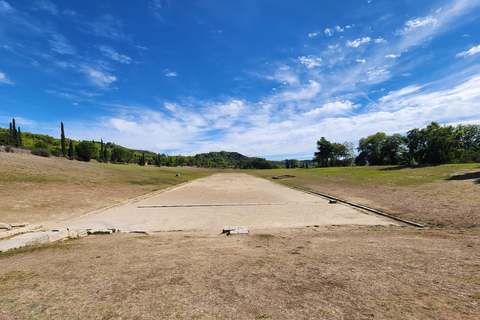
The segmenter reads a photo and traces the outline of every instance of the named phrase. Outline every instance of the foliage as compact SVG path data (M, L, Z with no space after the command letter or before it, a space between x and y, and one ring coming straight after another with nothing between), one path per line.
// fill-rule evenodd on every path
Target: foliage
M61 123L61 147L62 155L65 156L67 155L66 146L66 140L64 130L64 126L62 121Z
M34 155L45 157L51 157L51 155L52 155L50 151L45 149L32 149L31 153Z
M110 156L110 161L114 163L128 163L132 162L134 157L132 152L124 148L120 147L116 147L112 149Z
M87 162L94 158L98 155L98 150L93 141L81 141L76 147L76 152L79 159L80 160Z
M315 157L313 160L318 163L319 167L340 166L348 166L353 164L353 144L346 142L342 144L338 143L333 143L325 139L325 137L321 137L321 139L317 141L317 152L314 153Z

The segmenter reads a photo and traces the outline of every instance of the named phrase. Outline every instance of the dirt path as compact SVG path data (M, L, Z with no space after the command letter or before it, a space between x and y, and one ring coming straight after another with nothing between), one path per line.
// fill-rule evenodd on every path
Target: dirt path
M352 208L339 204L329 204L327 200L282 186L269 181L244 174L232 173L214 175L188 183L147 199L74 219L53 224L48 227L118 228L125 231L132 230L164 231L177 230L202 230L220 232L224 226L246 226L251 229L260 229L294 227L304 227L308 225L342 225L346 224L367 225L390 225L395 223L391 220L364 213Z

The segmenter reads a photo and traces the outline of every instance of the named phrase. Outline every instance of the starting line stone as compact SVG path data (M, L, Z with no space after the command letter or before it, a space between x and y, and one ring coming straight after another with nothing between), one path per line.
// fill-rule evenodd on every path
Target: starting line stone
M245 226L232 226L228 227L224 227L222 233L223 234L231 235L236 234L247 234L249 233L249 229Z

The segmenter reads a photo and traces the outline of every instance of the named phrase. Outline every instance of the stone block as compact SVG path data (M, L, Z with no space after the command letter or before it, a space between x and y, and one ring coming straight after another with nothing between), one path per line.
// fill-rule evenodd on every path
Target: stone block
M223 234L231 235L236 234L248 234L249 232L248 228L244 226L232 226L228 227L224 227L222 233Z

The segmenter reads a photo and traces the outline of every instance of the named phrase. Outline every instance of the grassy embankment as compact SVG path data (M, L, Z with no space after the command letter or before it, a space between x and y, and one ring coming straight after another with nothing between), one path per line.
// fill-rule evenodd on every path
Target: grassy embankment
M282 175L292 175L296 177L279 180L280 183L297 186L321 192L373 208L433 227L449 227L472 228L480 226L480 215L478 211L480 204L480 164L454 164L411 168L391 166L302 169L289 169L250 171L253 175L265 178Z
M0 152L1 217L0 221L9 223L26 221L32 223L40 223L46 221L67 219L144 194L163 189L184 182L209 175L216 171L193 168L171 168L143 167L136 165L119 165L95 163L87 163L54 158L44 158L26 154L16 154ZM180 173L180 177L176 177L176 173Z

